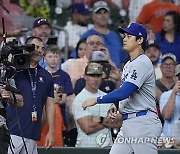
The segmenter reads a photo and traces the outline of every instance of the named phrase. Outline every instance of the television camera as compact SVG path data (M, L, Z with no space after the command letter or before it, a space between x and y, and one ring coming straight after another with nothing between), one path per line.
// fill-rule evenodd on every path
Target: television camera
M3 30L3 43L2 47L0 51L0 62L1 66L0 83L2 85L6 85L7 88L8 86L8 80L13 78L17 71L22 71L20 70L28 69L30 65L30 57L29 53L34 51L35 47L35 45L34 44L18 45L18 41L15 39L11 40L13 41L6 42L6 34L4 26L4 18L2 18ZM17 93L17 89L15 88L13 89L8 89L12 92ZM9 87L12 88L14 87Z

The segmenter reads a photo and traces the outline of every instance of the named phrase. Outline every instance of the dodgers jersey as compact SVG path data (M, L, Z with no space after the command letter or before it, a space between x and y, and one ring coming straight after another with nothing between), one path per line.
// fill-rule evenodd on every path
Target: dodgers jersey
M155 95L156 97L155 88L155 75L152 63L148 57L144 54L141 54L133 60L126 63L123 69L122 77L122 81L121 85L125 82L129 82L135 84L137 87L138 85L138 90L133 93L129 98L124 100L119 103L119 109L121 113L132 113L144 110L148 110L148 109L154 112L158 112L156 110Z

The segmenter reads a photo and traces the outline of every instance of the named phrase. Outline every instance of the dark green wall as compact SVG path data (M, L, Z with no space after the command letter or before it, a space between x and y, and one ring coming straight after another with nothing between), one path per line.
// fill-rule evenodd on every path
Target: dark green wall
M72 147L74 148L68 147L69 148L64 147L62 148L53 148L49 150L47 150L43 148L38 148L38 153L41 154L108 154L110 149L109 148L105 149L95 148L76 148ZM180 154L180 149L159 149L158 154ZM121 154L120 151L119 154Z

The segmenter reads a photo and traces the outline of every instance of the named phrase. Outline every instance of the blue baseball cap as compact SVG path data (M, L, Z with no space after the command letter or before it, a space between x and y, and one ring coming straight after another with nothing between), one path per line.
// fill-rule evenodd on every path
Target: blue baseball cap
M138 23L130 23L127 28L118 28L118 31L123 34L126 33L130 34L131 35L139 37L143 37L143 38L146 42L147 37L147 33L146 28L142 25Z
M88 14L92 12L90 11L88 6L82 2L77 2L79 3L74 3L72 6L72 12L75 13L84 14Z

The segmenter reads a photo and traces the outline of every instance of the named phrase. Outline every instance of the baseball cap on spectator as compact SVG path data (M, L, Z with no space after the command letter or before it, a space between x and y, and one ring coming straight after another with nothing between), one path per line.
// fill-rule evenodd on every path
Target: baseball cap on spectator
M88 6L82 2L77 2L79 3L74 3L72 6L72 12L75 13L84 14L88 14L92 12L90 11Z
M175 74L176 76L180 74L180 64L178 64L175 69Z
M162 57L162 62L166 61L164 60L168 58L172 59L176 64L176 56L175 55L171 53L167 53L168 54L164 54Z
M138 23L130 23L127 28L123 28L119 27L118 30L119 32L123 34L126 33L127 33L134 36L139 37L143 37L143 38L146 42L147 37L147 33L146 28L142 25Z
M45 24L46 26L47 24L50 28L50 24L49 21L45 18L39 18L35 20L33 26L33 28L35 28Z
M91 63L88 64L85 69L85 74L88 75L102 75L103 73L102 68L103 68L101 64L91 62Z
M146 44L147 45L146 48L147 49L150 47L155 47L159 49L160 49L159 45L158 45L157 41L153 40L148 40Z
M89 58L89 61L92 62L108 62L105 54L101 51L93 51Z
M96 1L98 2L94 3L93 8L93 12L95 12L95 13L99 11L100 9L104 9L108 11L110 10L107 3L104 1Z

